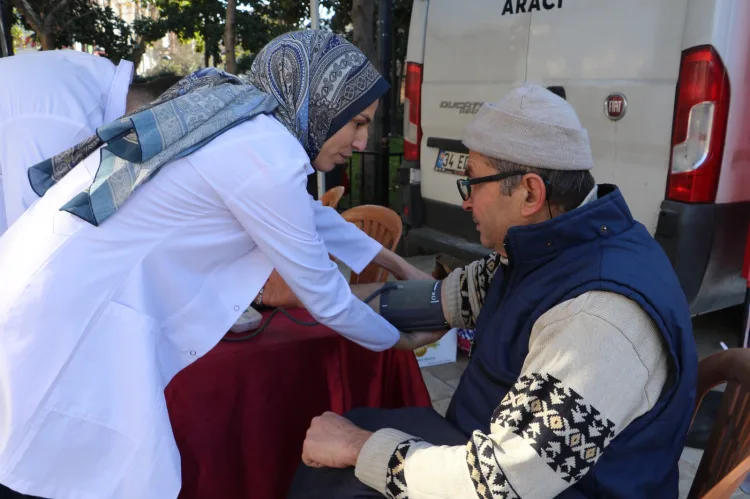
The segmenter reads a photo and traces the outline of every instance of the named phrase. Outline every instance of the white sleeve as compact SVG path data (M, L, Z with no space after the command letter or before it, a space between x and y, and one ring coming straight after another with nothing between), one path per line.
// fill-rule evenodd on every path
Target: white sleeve
M2 166L0 163L0 236L4 233L7 228L7 221L5 213L5 206L3 181L2 170Z
M225 132L210 144L186 158L213 188L233 215L315 319L353 341L373 351L380 351L392 347L400 337L398 330L355 296L335 263L330 259L327 248L316 229L315 216L306 187L305 167L309 161L305 152L292 136L273 118L261 116Z
M323 206L321 202L310 197L315 216L315 222L318 233L324 242L328 252L340 260L356 273L361 273L382 249L382 245L352 223L347 222L334 208Z
M328 250L316 230L313 212L310 208L307 190L301 185L277 185L272 189L264 189L254 183L248 184L235 196L225 201L234 215L254 240L262 252L269 258L280 275L316 320L370 350L379 351L392 347L399 339L398 331L369 307L353 295L345 278L328 256Z

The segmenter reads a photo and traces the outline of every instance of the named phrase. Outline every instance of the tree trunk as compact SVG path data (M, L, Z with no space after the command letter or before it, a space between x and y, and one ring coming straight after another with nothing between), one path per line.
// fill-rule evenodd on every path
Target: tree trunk
M353 42L368 58L373 64L378 65L377 51L374 42L374 34L373 30L374 24L375 0L352 0L352 8L351 17L353 28Z
M203 29L203 33L204 55L204 62L205 68L209 68L210 64L211 50L209 45L208 28L204 23Z
M7 57L13 55L13 39L11 34L12 16L12 7L3 0L0 0L0 57Z
M353 42L375 66L379 67L377 52L374 41L374 24L375 0L352 0L351 20L353 27ZM362 155L361 167L362 167L363 188L360 194L360 203L365 204L378 204L376 188L377 180L377 171L378 155ZM370 131L366 151L379 151L379 139L380 123L376 120L370 127Z
M37 33L40 40L42 46L42 50L55 50L55 34L50 32L44 32L42 33Z
M133 64L135 71L137 71L139 66L146 51L146 43L143 36L136 37L135 46L132 51L130 55L130 59Z
M236 0L227 0L226 21L224 38L225 56L225 70L231 74L236 74L237 70L235 51L236 14Z

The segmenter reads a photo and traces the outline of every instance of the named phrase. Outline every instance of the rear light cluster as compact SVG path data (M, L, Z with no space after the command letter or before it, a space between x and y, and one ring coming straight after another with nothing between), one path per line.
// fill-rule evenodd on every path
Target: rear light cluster
M421 118L421 95L423 66L420 64L409 62L406 67L405 95L404 102L404 159L407 161L418 161L420 156L420 146L422 137Z
M723 63L713 47L701 46L683 52L677 89L672 138L672 149L666 197L671 200L689 203L710 203L715 201L721 167L729 111L730 93L729 79Z

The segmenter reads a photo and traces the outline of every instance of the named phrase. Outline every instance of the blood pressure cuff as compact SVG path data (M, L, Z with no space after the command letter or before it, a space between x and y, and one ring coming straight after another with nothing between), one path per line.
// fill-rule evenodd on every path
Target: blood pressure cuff
M442 280L422 280L418 281L401 281L388 283L383 287L380 299L380 314L399 330L407 332L412 331L432 331L444 329L449 327L444 317L441 300L441 292Z

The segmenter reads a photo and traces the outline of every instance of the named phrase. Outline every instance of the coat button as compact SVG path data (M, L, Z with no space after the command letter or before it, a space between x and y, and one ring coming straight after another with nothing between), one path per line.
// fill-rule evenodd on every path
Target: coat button
M239 306L235 306L234 309L235 311L239 311L240 309L240 307Z
M195 356L196 355L196 351L192 350L191 349L190 354L191 356Z
M609 229L608 228L606 225L602 225L601 227L601 231L603 234L607 234Z

